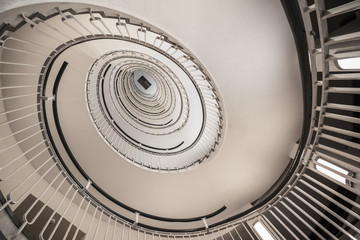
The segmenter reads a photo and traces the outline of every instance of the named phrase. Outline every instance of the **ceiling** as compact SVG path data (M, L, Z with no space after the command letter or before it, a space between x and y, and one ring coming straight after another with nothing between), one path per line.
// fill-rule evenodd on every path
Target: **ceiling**
M88 3L108 7L133 16L171 36L192 52L206 70L218 89L224 112L224 129L220 144L210 160L195 169L178 173L162 173L147 171L131 164L123 159L113 151L99 135L91 121L87 110L84 93L87 70L98 56L112 49L121 49L122 45L112 41L103 41L98 44L89 42L63 52L61 61L69 61L69 68L64 74L59 87L59 119L66 139L77 161L92 180L114 198L131 207L153 215L172 218L187 218L205 215L225 206L227 210L213 220L219 220L249 207L251 203L263 195L281 175L290 160L290 152L300 136L302 123L302 102L300 74L296 51L291 31L281 5L279 1L230 0L223 2L202 0L194 1L169 1L165 0L147 1L123 1L109 0L104 2L100 1L85 1ZM43 1L1 1L0 12L8 8L43 2ZM23 8L30 12L39 7ZM60 62L53 65L59 69ZM3 20L8 15L2 15ZM66 7L65 3L59 6Z

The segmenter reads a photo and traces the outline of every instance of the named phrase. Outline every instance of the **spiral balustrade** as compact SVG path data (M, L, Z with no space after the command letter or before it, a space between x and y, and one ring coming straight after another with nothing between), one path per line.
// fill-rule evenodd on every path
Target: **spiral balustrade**
M118 154L132 164L147 170L168 174L191 169L210 157L221 139L223 115L220 96L206 72L189 52L164 34L153 31L147 26L134 24L129 19L92 8L85 10L56 8L49 16L36 13L30 16L22 14L22 21L15 26L5 23L0 27L1 45L1 111L0 168L1 190L4 197L0 210L9 212L21 205L30 193L37 197L28 205L14 232L9 233L13 237L31 237L27 231L48 207L54 209L43 224L38 239L51 239L58 236L61 223L66 220L68 224L60 239L78 239L82 237L96 239L263 239L257 227L260 222L270 239L360 239L360 193L359 94L360 68L353 70L341 69L337 61L360 56L360 33L358 28L360 1L329 3L323 0L281 1L292 28L297 46L303 81L304 111L303 133L293 160L277 185L251 208L216 223L208 224L206 216L192 220L204 226L196 228L164 229L142 223L142 218L152 218L133 209L111 203L86 176L74 172L61 157L67 152L66 146L58 147L62 140L57 119L58 103L58 82L66 71L70 52L86 51L86 43L95 48L104 41L109 48L86 70L86 101L89 116L102 139ZM344 16L353 17L353 21L335 30L328 28ZM73 78L82 78L80 69L87 65L73 59L80 71L72 70ZM179 135L188 136L182 142L175 142ZM111 50L115 44L128 50ZM39 44L37 39L46 38L46 44ZM25 38L28 33L33 38Z

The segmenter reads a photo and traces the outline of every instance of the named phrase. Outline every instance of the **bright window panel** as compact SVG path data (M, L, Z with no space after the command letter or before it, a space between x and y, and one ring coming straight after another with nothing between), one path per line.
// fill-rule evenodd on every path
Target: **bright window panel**
M254 228L260 237L264 240L274 240L274 239L267 229L265 227L260 221L258 221L254 224Z
M360 57L358 57L354 58L342 59L337 61L341 69L360 69Z
M344 184L346 184L346 178L340 175L335 172L336 171L344 174L347 175L348 175L349 172L346 170L326 161L322 159L318 159L317 162L326 166L334 170L336 170L334 171L332 171L324 168L324 167L317 165L316 164L316 169L321 172L338 181Z

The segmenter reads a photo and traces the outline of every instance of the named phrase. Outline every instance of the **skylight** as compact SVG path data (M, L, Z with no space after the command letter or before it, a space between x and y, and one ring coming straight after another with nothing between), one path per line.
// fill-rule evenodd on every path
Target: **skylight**
M258 221L254 224L254 228L258 234L262 239L263 240L274 240L274 239L270 233L260 221Z
M346 184L346 178L336 173L337 172L347 175L349 172L346 170L324 160L319 158L317 161L317 162L330 168L336 171L333 171L329 170L321 166L317 165L316 164L316 169L321 172L330 177L344 184Z
M144 76L142 76L137 80L141 85L146 91L152 84L144 77Z
M360 57L358 57L354 58L342 59L337 61L341 69L360 69Z

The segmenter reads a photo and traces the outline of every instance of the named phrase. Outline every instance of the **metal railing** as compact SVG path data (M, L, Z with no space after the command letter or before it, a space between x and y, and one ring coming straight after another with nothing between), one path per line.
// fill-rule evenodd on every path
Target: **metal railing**
M328 30L328 21L344 14L352 13L360 8L360 1L356 0L329 9L324 0L317 0L311 4L304 0L299 0L296 4L283 2L284 6L292 6L299 11L297 21L302 19L308 47L307 51L311 64L312 92L310 126L308 137L304 141L305 148L299 152L299 164L293 167L293 174L262 204L224 221L210 224L208 219L202 219L203 227L187 231L158 229L141 223L141 215L134 213L132 219L123 216L109 207L91 194L91 182L75 179L58 158L49 140L42 121L43 106L41 102L52 97L42 96L39 81L47 70L38 56L47 58L53 51L52 46L42 46L37 43L22 39L8 31L4 31L1 40L2 59L0 97L1 104L0 121L0 167L1 191L7 197L0 210L10 207L15 210L29 194L33 194L37 200L31 204L23 215L19 229L13 236L18 235L22 230L35 222L47 206L54 209L44 225L40 234L40 239L51 239L64 219L70 222L62 239L75 239L80 232L84 232L86 239L178 239L257 239L261 237L253 228L254 222L261 221L276 239L337 239L341 237L348 239L358 239L360 232L359 200L360 190L359 184L360 162L359 144L360 132L353 126L360 123L357 113L359 109L357 105L343 104L344 95L356 98L360 93L357 83L360 79L360 71L347 71L336 67L336 60L358 54L359 32L348 31L344 26L341 32L333 36ZM117 16L109 16L91 11L78 13L74 10L66 11L59 11L63 23L84 39L95 38L98 34L102 37L118 37L132 39L158 48L165 52L173 51L171 55L180 50L177 45L169 43L161 33L154 39L150 38L149 30L142 25L134 27L128 21ZM76 39L60 31L46 21L36 17L30 18L23 16L33 30L59 44L71 45ZM185 54L176 61L189 64L183 66L189 71L198 71L189 55ZM61 41L48 34L45 29L57 32L66 39L73 39L68 42ZM319 158L349 172L345 174L333 167L320 163ZM318 166L345 179L345 183L338 181L330 174L320 170ZM38 201L42 201L43 205L34 215L29 216ZM114 26L118 33L114 32L107 23L107 19L116 19ZM201 84L209 82L200 75L193 78ZM203 101L210 101L220 107L213 98L209 97ZM53 219L56 214L60 215L54 226ZM91 24L96 29L96 33L90 30ZM46 231L52 225L52 231ZM75 225L75 231L69 231Z

